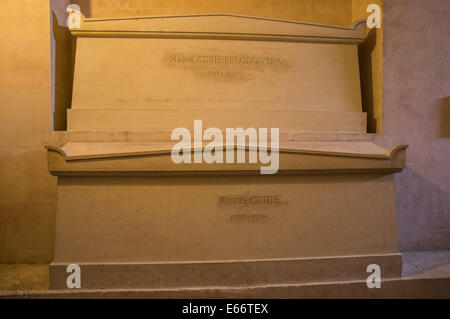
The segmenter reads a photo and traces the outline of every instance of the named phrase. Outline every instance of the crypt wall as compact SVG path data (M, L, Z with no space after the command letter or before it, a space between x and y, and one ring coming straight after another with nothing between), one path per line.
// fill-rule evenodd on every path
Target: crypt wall
M450 244L450 54L449 20L450 12L450 2L445 0L433 0L427 1L415 0L385 1L384 18L384 94L383 135L377 138L378 144L387 145L400 141L409 145L406 170L396 176L397 210L399 225L400 250L450 250Z
M31 0L3 0L0 6L0 137L0 263L20 263L47 262L52 259L53 249L53 239L56 203L56 179L48 174L44 144L50 142L52 128L51 95L50 16L49 1Z

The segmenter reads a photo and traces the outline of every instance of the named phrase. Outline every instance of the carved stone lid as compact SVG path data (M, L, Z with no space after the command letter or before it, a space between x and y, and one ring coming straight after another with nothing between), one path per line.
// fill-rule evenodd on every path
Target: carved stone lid
M174 164L171 158L171 145L167 144L147 143L68 143L62 147L47 146L49 162L49 171L55 175L96 176L134 176L216 174L258 174L262 163L224 164ZM403 145L387 150L371 142L298 142L296 143L280 143L279 152L279 174L306 174L323 173L336 174L354 172L366 173L370 172L387 173L400 172L405 166L407 145ZM243 149L247 152L257 152L256 147L238 145L234 149ZM190 152L196 152L200 150L192 148Z
M366 20L359 20L350 27L338 26L252 16L229 14L198 14L196 15L161 16L117 18L99 18L81 19L81 28L71 28L72 34L77 37L134 37L157 38L193 38L216 39L251 40L291 42L313 42L357 44L362 42L366 37Z

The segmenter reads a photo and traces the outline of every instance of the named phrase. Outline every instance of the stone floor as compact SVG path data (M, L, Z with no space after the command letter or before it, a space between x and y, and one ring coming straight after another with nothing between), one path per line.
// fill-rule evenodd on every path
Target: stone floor
M0 266L0 296L14 295L16 293L20 295L27 291L32 295L33 291L40 292L44 292L49 290L49 265L24 265L20 264L16 265L5 264ZM403 277L406 279L434 279L443 278L450 279L450 251L439 251L435 252L403 252ZM448 290L450 296L450 284Z
M0 264L0 290L4 291L25 290L49 290L49 264Z
M438 251L434 252L403 252L403 277L422 278L450 278L450 251Z

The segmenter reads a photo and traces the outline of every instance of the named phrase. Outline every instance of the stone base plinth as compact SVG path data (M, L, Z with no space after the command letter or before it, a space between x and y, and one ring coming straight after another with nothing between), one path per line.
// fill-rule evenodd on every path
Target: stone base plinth
M369 275L366 271L368 265L379 264L383 272L383 278L388 279L401 277L402 259L400 254L386 255L360 256L346 257L272 260L198 263L159 263L147 264L143 263L119 264L80 264L82 279L82 289L152 289L175 288L210 287L248 287L257 285L298 284L341 281L345 282L365 280ZM50 283L51 289L63 290L67 289L66 282L68 274L66 270L68 264L62 264L52 263L50 267Z
M176 166L165 149L152 149L153 144L114 143L71 143L62 148L49 148L49 166L52 173L58 176L58 198L54 262L51 267L51 288L66 289L66 265L77 264L81 267L82 287L88 289L147 289L266 285L361 281L368 277L367 267L372 264L380 265L383 279L401 277L401 256L398 252L395 204L394 173L403 169L405 158L405 146L386 151L373 144L364 142L346 143L293 143L280 150L280 169L277 175L260 175L258 164L226 165L207 165L185 164Z

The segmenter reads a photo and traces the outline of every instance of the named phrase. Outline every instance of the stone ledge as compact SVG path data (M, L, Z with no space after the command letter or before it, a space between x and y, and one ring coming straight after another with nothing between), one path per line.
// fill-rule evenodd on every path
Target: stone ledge
M171 149L169 144L143 143L67 143L64 147L47 146L48 151L49 171L54 175L61 176L65 175L90 176L140 176L190 174L198 175L205 174L260 174L260 168L266 165L259 161L255 163L242 163L230 164L226 163L200 164L187 163L175 164L171 158ZM405 167L407 145L402 145L386 150L370 142L310 142L308 143L281 143L280 147L276 149L279 153L279 174L340 174L359 173L392 173L399 172ZM257 147L241 146L231 147L224 144L222 149L245 150L247 159L251 152L257 152ZM205 149L201 148L191 148L191 154Z

